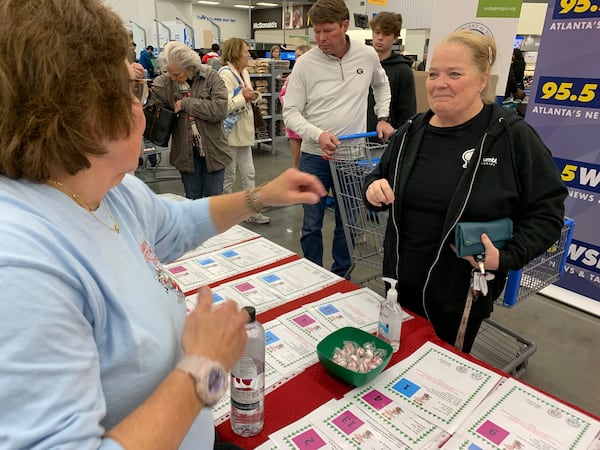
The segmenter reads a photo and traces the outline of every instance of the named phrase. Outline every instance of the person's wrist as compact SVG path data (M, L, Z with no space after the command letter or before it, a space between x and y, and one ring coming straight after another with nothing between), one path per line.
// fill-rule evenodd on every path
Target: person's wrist
M261 191L264 185L262 185L257 187L244 190L246 204L249 209L254 213L260 213L264 210L265 206L263 203L261 196Z

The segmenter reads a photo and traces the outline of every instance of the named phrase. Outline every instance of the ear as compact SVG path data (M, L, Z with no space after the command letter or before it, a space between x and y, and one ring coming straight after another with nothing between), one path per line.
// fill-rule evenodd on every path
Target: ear
M487 73L482 74L480 83L479 90L481 93L487 87L489 79L489 72L485 72Z
M349 27L349 19L345 19L342 23L342 24L341 28L345 31L343 32L347 32L347 31Z

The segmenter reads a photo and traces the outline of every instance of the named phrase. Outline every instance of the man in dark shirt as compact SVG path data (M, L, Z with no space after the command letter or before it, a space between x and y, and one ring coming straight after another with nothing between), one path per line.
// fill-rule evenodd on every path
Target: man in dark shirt
M154 78L156 75L154 69L153 63L152 62L154 49L153 46L147 46L145 50L140 53L139 63L143 66L147 73L148 78Z
M373 46L378 54L381 64L387 74L391 91L390 116L386 120L396 129L416 113L416 94L414 76L411 69L413 63L411 59L392 51L392 47L400 34L402 19L400 14L389 12L380 12L369 22L372 30ZM367 117L367 130L371 131L376 129L378 119L375 115L374 106L375 102L372 91L370 89Z

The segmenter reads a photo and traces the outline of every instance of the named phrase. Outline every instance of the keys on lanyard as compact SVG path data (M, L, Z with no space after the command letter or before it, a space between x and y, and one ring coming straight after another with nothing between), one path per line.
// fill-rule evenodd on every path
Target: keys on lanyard
M473 270L473 290L477 294L479 293L485 297L488 293L488 287L487 282L494 279L494 275L490 273L486 273L484 265L485 255L486 254L482 253L474 256L475 261L478 262L479 270Z

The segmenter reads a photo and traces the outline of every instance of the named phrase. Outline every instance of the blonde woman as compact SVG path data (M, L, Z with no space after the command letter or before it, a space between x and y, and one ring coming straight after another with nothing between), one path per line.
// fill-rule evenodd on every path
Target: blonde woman
M471 31L459 31L451 34L438 44L432 57L426 87L430 110L406 122L392 138L379 164L367 177L363 188L368 207L375 211L390 210L384 245L383 275L398 280L401 307L428 318L440 338L469 352L483 320L491 315L494 301L502 293L508 270L521 268L533 258L543 252L559 238L563 223L564 203L567 192L549 150L525 121L512 112L504 111L496 104L488 81L496 56L496 44L490 37ZM479 267L472 256L458 258L454 250L454 230L458 222L485 222L508 217L514 222L514 235L501 250L496 247L485 233L480 236L485 250L484 270L495 276L488 281L488 295L479 295L468 314L465 307L472 271ZM466 328L458 333L463 313L469 318Z
M226 85L228 93L228 113L239 112L240 116L228 135L228 143L232 149L232 155L233 161L226 167L223 188L223 193L231 193L236 176L237 169L239 169L243 189L253 189L255 185L255 170L253 162L252 147L255 140L254 117L250 102L256 103L261 99L260 94L253 89L247 67L250 56L248 44L242 39L238 38L230 38L223 44L222 59L222 66L219 72ZM257 213L246 219L249 223L266 224L270 222L270 217Z

